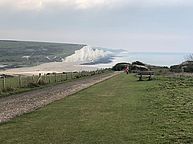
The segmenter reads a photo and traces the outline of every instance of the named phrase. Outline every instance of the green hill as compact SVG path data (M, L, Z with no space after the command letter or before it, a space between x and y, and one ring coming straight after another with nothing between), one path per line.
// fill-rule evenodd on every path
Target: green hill
M78 44L56 43L40 42L17 41L3 40L0 40L0 65L7 65L6 68L20 67L37 65L42 63L53 62L59 62L63 60L66 57L74 53L75 49L76 50L82 49L81 48L86 45Z

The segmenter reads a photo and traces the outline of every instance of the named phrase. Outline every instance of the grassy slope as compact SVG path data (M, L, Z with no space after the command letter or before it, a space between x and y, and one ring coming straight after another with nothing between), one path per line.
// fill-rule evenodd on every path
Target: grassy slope
M17 66L26 66L36 65L42 63L48 62L61 61L61 59L74 53L75 50L78 50L84 46L84 45L75 44L55 43L39 42L11 41L0 40L0 64L5 64ZM30 56L30 58L28 60L24 58L21 58L24 56ZM49 57L50 59L46 58Z
M192 82L187 79L183 80L179 79L162 79L151 81L138 82L134 76L121 75L109 80L101 83L80 92L70 97L65 98L37 111L17 118L7 123L0 125L0 143L75 143L79 144L82 143L86 144L97 143L113 143L117 144L122 143L176 143L187 143L193 141L193 128L192 130L193 118L192 111L193 105Z

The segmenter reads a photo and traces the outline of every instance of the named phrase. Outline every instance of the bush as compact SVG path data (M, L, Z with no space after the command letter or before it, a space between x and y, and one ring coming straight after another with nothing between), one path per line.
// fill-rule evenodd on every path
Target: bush
M42 80L39 80L38 85L46 85L46 82Z
M173 72L181 72L182 70L181 71L181 66L179 65L174 65L170 67L170 71Z
M112 70L115 71L122 71L126 68L125 67L129 65L130 67L130 64L128 63L120 63L116 64L115 66L113 66Z
M76 75L75 78L77 79L82 77L80 75Z
M16 90L16 89L11 87L7 87L7 88L2 89L2 92L11 92Z
M145 66L145 64L139 61L135 61L137 62L133 62L132 65L136 65Z
M188 67L184 68L184 72L193 72L193 66L186 66Z
M33 88L38 87L40 86L36 83L29 83L27 87L29 88Z

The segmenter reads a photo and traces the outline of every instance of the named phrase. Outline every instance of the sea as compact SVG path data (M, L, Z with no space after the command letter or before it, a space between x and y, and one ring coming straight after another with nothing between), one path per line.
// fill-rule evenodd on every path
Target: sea
M8 65L0 65L0 68L3 68L7 66Z
M155 65L160 66L169 66L179 64L187 60L189 55L192 53L171 53L163 52L130 52L132 53L126 52L128 53L123 53L119 56L124 60L131 62L136 61L141 61L147 64Z
M188 56L192 54L190 53L179 53L173 52L175 53L169 52L130 52L124 51L126 52L122 52L117 55L114 56L112 62L104 64L97 64L97 67L103 68L104 67L111 67L117 63L126 62L132 63L132 62L136 61L140 61L146 64L148 64L158 66L165 66L169 67L173 65L177 65L180 64L185 61L188 60Z
M75 53L65 59L65 62L69 62L82 63L83 65L87 65L100 68L111 67L118 63L127 62L127 63L131 63L136 61L140 61L146 64L158 66L169 66L181 64L183 62L187 60L187 57L192 53L182 52L131 52L127 50L121 49L97 48L99 47L84 46L82 49L75 51Z

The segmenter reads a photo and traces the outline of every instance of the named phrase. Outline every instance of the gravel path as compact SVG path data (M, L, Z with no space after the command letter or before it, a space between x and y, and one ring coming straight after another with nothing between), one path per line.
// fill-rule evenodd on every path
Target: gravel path
M3 98L0 99L0 123L8 121L13 118L22 114L31 112L46 105L57 100L59 100L65 97L75 93L81 90L89 87L97 83L101 82L110 78L118 74L119 73L113 73L111 74L107 74L95 76L86 79L78 80L61 84L54 86L32 91Z

